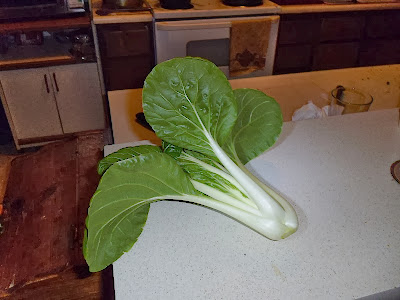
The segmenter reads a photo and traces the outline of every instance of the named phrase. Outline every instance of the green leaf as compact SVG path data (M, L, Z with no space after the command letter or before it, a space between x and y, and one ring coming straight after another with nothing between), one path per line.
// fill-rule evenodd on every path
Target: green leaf
M229 82L222 71L212 63L206 60L198 58L187 57L185 58L176 58L157 65L147 77L143 89L143 109L147 120L160 138L180 147L200 152L209 156L215 157L206 135L208 133L221 145L228 139L237 117L237 111L236 102Z
M192 157L197 159L209 165L217 168L225 172L227 172L225 168L217 161L205 155L198 152L189 150L185 150L185 153Z
M99 162L98 167L98 174L101 175L112 165L117 162L120 161L140 155L153 152L161 152L161 150L158 146L146 145L141 145L139 146L122 148L117 151L112 153L105 157Z
M169 155L175 159L177 159L181 154L183 150L184 149L180 147L172 144L165 141L162 141L162 144L163 152Z
M257 90L251 89L238 89L234 91L237 102L239 113L236 123L232 131L230 138L224 146L225 150L239 163L245 164L265 151L275 143L279 136L282 128L283 118L279 104L272 98Z
M86 260L92 272L100 271L118 259L123 253L128 251L137 240L142 231L147 219L150 203L155 201L167 199L174 199L174 196L191 195L201 194L195 190L186 173L182 170L174 159L165 153L148 153L115 163L106 171L101 180L97 190L92 199L88 214L87 225L87 235L84 252Z
M234 180L219 163L201 154L197 153L193 151L185 151L178 159L178 163L190 176L194 180L198 182L209 186L216 189L233 197L246 197L238 187L238 183L236 186L232 181Z

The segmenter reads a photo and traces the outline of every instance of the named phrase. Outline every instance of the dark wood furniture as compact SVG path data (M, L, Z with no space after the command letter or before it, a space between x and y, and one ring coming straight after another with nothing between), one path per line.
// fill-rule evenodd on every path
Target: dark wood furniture
M82 244L84 224L90 199L97 187L99 176L97 172L97 163L103 157L104 133L99 131L72 136L63 141L47 145L38 151L17 156L12 161L4 198L0 202L3 211L0 215L2 230L0 237L0 299L113 299L113 283L111 269L104 273L89 274L82 253Z
M274 74L280 74L352 67L391 64L400 63L400 10L386 11L341 12L317 14L281 15L281 19L278 40L274 70Z
M97 28L105 86L107 91L139 88L143 87L144 80L154 66L154 55L152 23L128 23L123 24L98 25Z
M0 34L11 33L24 32L35 31L52 30L68 28L90 27L90 16L83 16L81 17L70 18L52 19L42 20L28 21L24 21L8 23L0 23Z

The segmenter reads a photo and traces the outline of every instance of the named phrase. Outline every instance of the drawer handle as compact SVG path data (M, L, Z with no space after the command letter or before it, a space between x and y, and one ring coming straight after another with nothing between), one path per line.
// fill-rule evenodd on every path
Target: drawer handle
M57 74L53 73L53 77L56 89L57 92L59 92L59 89L56 77L56 75Z
M50 91L47 79L47 75L45 73L44 78L46 87L47 93L50 93Z

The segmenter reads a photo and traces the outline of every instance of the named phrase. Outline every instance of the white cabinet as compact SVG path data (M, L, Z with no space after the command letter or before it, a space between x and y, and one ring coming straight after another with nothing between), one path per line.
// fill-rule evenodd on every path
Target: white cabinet
M7 105L12 118L14 129L18 139L23 139L32 138L40 136L51 136L63 134L60 121L58 115L57 107L51 87L50 79L46 68L33 69L9 71L0 73L0 80L4 93Z
M67 65L61 66L0 72L0 82L4 97L3 101L8 109L17 142L23 144L25 138L29 142L45 137L49 138L75 132L100 129L105 128L105 122L103 102L96 63L83 64Z
M78 64L74 65L68 65L48 68L52 80L53 88L64 133L70 133L74 132L98 129L104 128L104 111L100 85L96 64Z

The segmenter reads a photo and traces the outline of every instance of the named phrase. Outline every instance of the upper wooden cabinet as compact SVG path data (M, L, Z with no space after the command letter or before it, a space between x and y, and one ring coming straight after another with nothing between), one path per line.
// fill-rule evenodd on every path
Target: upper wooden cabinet
M44 68L26 69L0 72L0 80L3 104L8 112L9 121L18 147L29 144L55 139L65 134L82 131L104 129L105 125L103 102L96 63L87 63Z
M400 10L393 11L373 11L291 15L282 15L280 25L274 69L274 74L279 74L351 67L400 63Z

